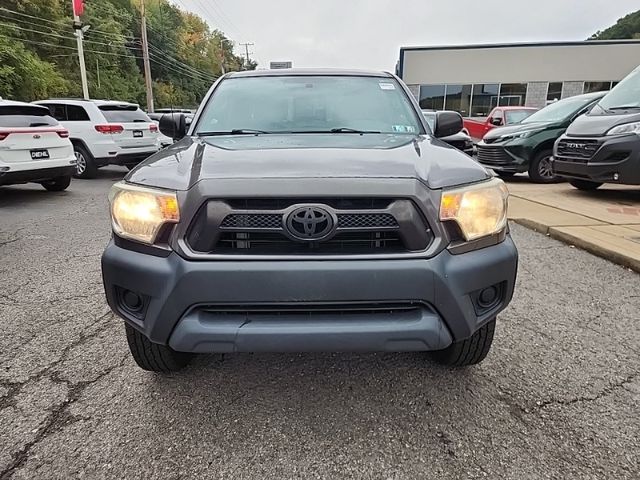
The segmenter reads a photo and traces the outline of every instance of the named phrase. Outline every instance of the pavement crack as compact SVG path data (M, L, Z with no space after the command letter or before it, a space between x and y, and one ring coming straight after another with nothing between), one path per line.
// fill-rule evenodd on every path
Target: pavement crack
M640 376L640 372L636 372L624 378L620 381L616 382L605 387L599 392L591 396L580 396L568 399L551 399L539 402L537 402L534 410L540 410L552 405L569 406L578 403L597 401L611 394L617 390L623 388Z
M9 388L10 393L17 389L12 396L14 397L24 385L41 380L44 376L48 375L51 370L56 367L67 359L69 354L72 350L99 335L115 324L108 322L89 334L80 335L76 340L65 347L62 352L59 358L48 365L44 369L20 382L13 382L5 380L0 380L0 384ZM12 402L12 397L5 396L0 401L0 409L5 408L4 404ZM111 310L96 318L91 325L94 325L110 315Z
M14 472L23 466L29 458L32 449L43 440L75 422L83 420L83 417L72 415L69 411L70 406L74 404L88 387L96 383L117 369L123 367L126 363L128 359L128 355L124 355L122 360L101 373L93 379L79 382L74 384L69 380L63 379L54 373L51 378L54 382L66 384L69 390L66 399L59 405L51 410L44 423L38 430L33 440L27 443L19 450L12 455L12 459L9 463L7 467L0 471L0 480L7 480L13 477Z

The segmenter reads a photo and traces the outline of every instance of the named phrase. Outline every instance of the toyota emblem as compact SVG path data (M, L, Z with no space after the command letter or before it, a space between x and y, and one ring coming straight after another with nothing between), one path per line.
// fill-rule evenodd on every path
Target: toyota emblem
M333 233L336 222L335 215L324 208L319 206L307 205L309 206L298 206L289 212L285 220L287 233L294 239L306 241L318 241L326 238Z
M39 139L42 137L38 134L34 134L33 137L35 139Z

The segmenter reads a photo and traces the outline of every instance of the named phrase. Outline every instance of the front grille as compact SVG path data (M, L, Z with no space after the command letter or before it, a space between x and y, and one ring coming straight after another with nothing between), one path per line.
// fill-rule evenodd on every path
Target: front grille
M284 255L336 255L368 253L400 253L405 251L402 241L396 231L377 232L362 231L360 232L339 232L329 240L321 242L298 242L290 239L281 233L265 232L226 232L221 235L216 246L216 253L225 254Z
M556 157L564 161L579 163L585 163L595 155L599 147L599 143L597 140L589 139L572 140L564 139L558 143Z
M218 255L343 255L395 254L422 251L427 249L434 239L434 235L422 213L410 199L337 198L269 199L247 199L209 200L198 212L188 228L185 240L192 251L199 254ZM306 205L319 208L329 214L329 224L335 222L326 235L314 240L300 237L289 217Z
M381 213L351 213L347 214L338 214L338 228L351 229L393 228L397 228L398 225L395 219L391 214Z
M282 214L272 214L260 213L258 214L233 214L226 216L220 226L220 228L237 228L260 229L278 229L282 228Z
M504 165L511 164L514 162L513 158L509 155L503 147L497 146L493 146L489 147L485 146L477 146L477 157L479 162L483 164L492 165Z

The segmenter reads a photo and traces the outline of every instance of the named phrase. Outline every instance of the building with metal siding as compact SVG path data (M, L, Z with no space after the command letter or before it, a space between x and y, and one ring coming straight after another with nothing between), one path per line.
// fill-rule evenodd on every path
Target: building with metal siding
M418 99L423 108L457 110L464 116L486 116L495 105L521 105L541 108L550 102L578 94L609 89L640 64L640 40L610 40L578 42L505 44L429 47L401 47L397 72Z

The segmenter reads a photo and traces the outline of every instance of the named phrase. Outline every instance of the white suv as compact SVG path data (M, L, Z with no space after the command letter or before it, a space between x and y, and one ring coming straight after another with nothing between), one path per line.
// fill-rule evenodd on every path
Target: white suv
M76 176L82 178L93 178L98 168L112 164L125 166L130 169L160 149L158 127L136 104L114 101L70 99L51 99L34 103L48 107L52 116L62 123L69 131L77 160Z
M69 132L50 116L48 109L27 103L2 100L0 97L0 185L17 184L31 182L39 183L49 191L61 191L66 189L71 181L71 176L75 171L76 160L69 137Z

